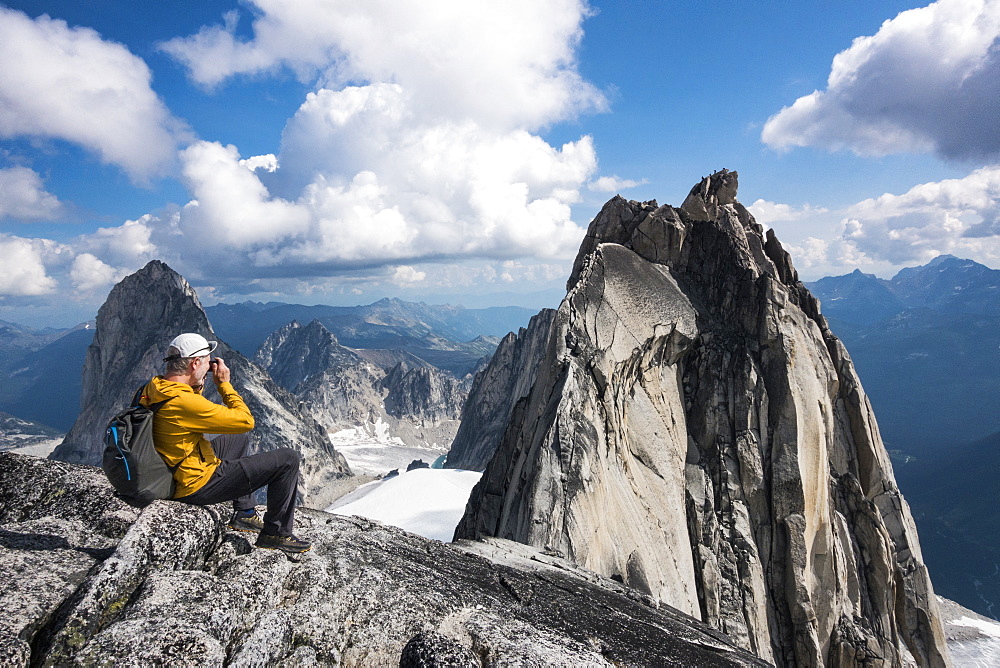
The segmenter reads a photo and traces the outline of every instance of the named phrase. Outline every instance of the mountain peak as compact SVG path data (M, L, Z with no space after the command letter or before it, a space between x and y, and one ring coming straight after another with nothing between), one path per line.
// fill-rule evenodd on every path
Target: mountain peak
M703 220L711 219L713 207L724 206L728 204L735 204L738 187L738 173L724 168L704 178L692 188L689 194L680 208L692 218Z
M934 270L933 275L946 271L952 272L958 270L972 270L983 273L997 271L968 258L961 258L948 254L937 256L926 264L914 267L908 267L901 270L890 280L895 283L911 279L915 276L919 276L931 274L930 270Z
M53 453L53 458L73 462L95 464L99 462L102 445L100 428L108 418L123 407L133 392L159 371L168 342L179 332L196 332L211 340L216 338L194 290L184 278L162 261L154 260L115 285L98 311L93 342L88 349L85 363L80 415L64 441Z
M925 267L936 267L942 264L952 264L955 262L973 262L970 260L963 260L953 255L948 254L944 254L936 257L926 264Z
M891 287L907 306L914 308L928 308L944 312L960 313L995 314L1000 306L1000 272L969 259L959 258L952 255L941 255L922 266L902 269L890 281Z
M944 664L944 636L911 515L897 488L869 403L845 348L832 333L772 230L765 231L736 199L737 173L722 170L698 182L680 208L611 199L592 222L576 259L566 295L540 348L542 362L518 365L538 371L531 390L512 407L497 449L470 498L456 538L504 537L556 552L729 633L738 643L777 665L855 665L876 660L897 666L911 652L919 665ZM914 626L903 615L923 620Z

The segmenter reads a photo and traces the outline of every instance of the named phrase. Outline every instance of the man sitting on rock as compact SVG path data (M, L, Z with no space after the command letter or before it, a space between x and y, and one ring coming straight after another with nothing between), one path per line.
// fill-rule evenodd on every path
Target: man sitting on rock
M293 553L306 552L312 545L292 535L300 455L288 447L247 456L248 433L254 426L254 419L245 403L230 382L230 370L221 358L209 359L218 344L195 333L184 333L173 339L167 350L165 375L155 377L145 386L140 403L147 405L168 400L156 413L153 425L153 437L156 449L174 472L175 500L196 505L206 505L232 501L235 512L228 526L235 530L259 532L255 546ZM209 371L225 404L220 406L201 395ZM267 485L267 510L262 520L257 513L251 494ZM221 434L211 441L205 438L204 433Z

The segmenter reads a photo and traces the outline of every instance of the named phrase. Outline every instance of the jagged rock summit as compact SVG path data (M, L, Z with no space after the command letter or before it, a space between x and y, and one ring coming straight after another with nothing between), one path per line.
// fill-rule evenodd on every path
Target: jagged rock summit
M0 569L11 576L0 590L0 664L7 666L115 665L120 666L395 666L765 666L764 662L733 646L723 634L610 580L587 573L521 545L501 541L448 545L355 517L339 517L307 508L296 514L297 531L313 541L313 549L294 562L278 551L252 548L252 534L225 531L229 510L223 506L196 507L158 500L140 512L115 499L98 469L0 452Z
M456 537L503 537L564 555L571 561L618 580L705 621L767 661L784 666L948 665L942 626L908 506L900 494L870 406L846 350L835 337L772 231L765 232L736 198L737 173L723 170L699 182L680 208L612 198L592 222L576 261L531 392L514 407L500 446L471 497Z
M452 441L457 431L461 408L467 394L468 381L453 376L404 351L384 350L355 350L341 345L334 334L317 319L304 326L294 321L278 329L267 338L255 355L255 360L265 368L277 382L296 396L303 407L331 434L346 429L365 430L377 436L379 426L384 427L384 439L414 445L441 449Z
M162 358L171 339L181 332L197 332L212 340L217 339L194 290L183 277L161 261L154 260L116 285L98 312L94 339L87 351L84 367L80 414L64 441L52 453L51 458L76 463L99 464L104 445L102 440L106 422L129 403L136 389L163 370ZM233 382L255 417L256 427L251 433L251 451L290 447L303 454L303 491L310 505L322 507L331 501L328 482L351 474L346 461L333 447L321 426L309 416L300 411L296 399L274 382L262 369L220 340L215 355L224 358L232 371ZM220 400L211 384L205 394L215 401Z

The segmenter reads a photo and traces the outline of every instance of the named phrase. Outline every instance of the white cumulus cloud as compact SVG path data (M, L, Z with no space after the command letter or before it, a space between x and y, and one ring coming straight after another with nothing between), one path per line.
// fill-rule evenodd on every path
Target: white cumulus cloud
M176 216L166 216L165 220L147 213L137 220L130 220L117 227L99 228L94 232L77 239L74 243L74 248L101 258L106 262L118 268L139 268L149 261L158 257L160 250L152 240L153 232L157 229L161 238L177 240L176 225ZM178 252L183 252L183 244L176 243ZM164 248L169 248L171 243L166 243Z
M785 244L784 248L792 256L795 267L806 280L813 280L828 275L839 275L859 268L869 273L890 274L895 273L902 265L868 255L851 242L842 238L825 239L810 236L796 242Z
M262 170L266 172L273 172L277 170L278 166L278 162L277 157L273 154L263 154L265 155L252 156L246 159L240 160L241 165L253 171Z
M57 288L57 281L48 275L45 264L45 249L42 242L8 235L0 235L0 265L3 269L0 273L0 296L37 296L51 293Z
M623 179L615 175L610 176L602 176L594 180L587 184L588 189L595 192L617 192L647 184L648 179L637 180Z
M557 148L525 130L490 131L474 123L424 120L412 115L402 88L394 84L376 84L337 91L323 89L309 96L285 130L278 171L262 175L242 164L235 148L200 141L182 151L183 172L195 199L180 211L177 239L166 236L155 243L175 247L184 244L188 255L231 266L264 267L291 275L333 267L462 256L501 257L572 255L582 238L583 229L572 221L570 207L596 166L596 154L589 136ZM264 184L263 176L285 197L279 197Z
M941 254L953 254L989 262L1000 260L1000 167L987 167L975 171L963 178L921 184L900 195L887 194L857 203L846 211L843 239L869 256L899 264L927 261Z
M788 222L806 220L817 215L827 213L828 209L821 207L816 207L806 204L798 207L786 204L772 202L759 198L747 207L758 223L769 226L778 221Z
M947 158L1000 158L1000 19L1000 0L941 0L926 7L906 11L883 24L876 35L856 38L851 46L834 58L826 90L816 91L795 101L768 120L762 132L762 141L776 148L811 146L832 150L848 149L860 155L875 156L901 152L935 152Z
M1000 166L980 168L964 177L920 184L901 194L888 193L861 201L843 209L832 211L802 208L774 219L776 232L792 256L797 268L813 278L856 268L878 273L892 273L903 267L925 263L941 254L951 254L994 266L1000 261ZM783 205L767 203L770 208L783 209Z
M359 3L247 1L254 16L252 38L244 40L236 34L237 14L227 14L224 25L204 28L196 36L170 41L162 47L190 67L192 78L209 86L241 73L261 75L287 67L316 85L284 128L278 155L241 156L238 147L195 140L179 151L164 108L151 124L166 131L191 198L187 204L78 237L69 251L41 266L79 298L156 257L164 260L198 284L214 286L214 294L264 293L269 290L350 289L435 289L513 280L561 281L586 229L572 220L571 209L595 175L598 159L590 136L553 146L538 134L542 128L606 106L603 95L578 75L575 58L583 20L590 11L583 0L495 3L436 0L420 4L383 0ZM102 41L96 33L45 18L34 22L15 12L7 13L55 45L74 40L90 46L96 65L82 64L76 69L101 71L102 56L115 56L148 88L148 70L122 47ZM50 124L47 130L18 129L19 133L65 137L104 152L102 141L80 137ZM489 270L473 279L468 264L485 262ZM137 173L144 172L121 157L114 159ZM617 187L635 183L608 176Z
M58 216L63 207L55 196L45 191L41 177L34 171L25 167L0 168L0 220L6 219L25 222L31 221L50 220Z
M237 74L266 73L286 66L317 85L284 127L279 155L240 159L236 148L200 141L182 151L183 173L194 199L180 211L175 236L155 233L152 240L162 250L183 247L207 274L263 271L270 277L320 276L366 267L477 258L562 257L573 254L585 230L571 219L571 209L596 169L596 154L590 136L555 147L536 134L539 128L606 106L603 95L580 77L576 69L576 51L589 8L583 0L514 0L504 3L439 0L417 4L395 0L346 3L249 0L254 16L251 39L236 35L237 14L228 14L223 25L205 27L194 36L171 40L161 47L189 67L193 79L209 87Z
M90 253L81 253L74 258L69 273L70 280L75 288L80 292L88 293L103 288L108 288L127 274L108 265Z
M43 15L33 20L23 13L0 6L0 137L26 136L63 139L80 145L96 153L102 161L120 166L135 180L144 181L163 172L174 162L177 143L188 134L182 123L174 118L150 86L151 74L145 63L122 45L104 40L91 28L67 26L66 22Z
M187 66L194 80L210 87L235 74L266 72L286 65L308 81L321 74L328 89L358 82L395 82L412 94L414 107L420 114L455 119L473 118L490 127L537 127L606 105L603 95L576 72L575 50L582 36L581 22L590 12L585 0L509 0L505 2L470 2L466 0L432 0L417 3L404 0L369 0L362 2L247 0L254 13L253 38L245 41L235 34L236 16L229 14L224 25L205 27L193 36L169 40L162 48Z
M200 140L182 151L183 175L195 198L185 206L180 218L180 229L184 238L178 242L187 245L191 253L210 255L231 251L259 250L273 242L295 237L306 230L309 222L307 210L281 199L272 197L253 171L240 163L237 148Z
M410 286L414 284L421 283L427 278L427 273L416 269L413 266L403 265L395 268L392 276L390 282L399 286Z

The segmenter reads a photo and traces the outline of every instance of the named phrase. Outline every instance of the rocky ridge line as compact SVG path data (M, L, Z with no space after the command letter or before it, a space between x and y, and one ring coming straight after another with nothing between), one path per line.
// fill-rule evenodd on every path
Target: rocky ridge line
M297 397L301 404L327 431L332 432L382 423L387 427L387 435L413 447L443 447L451 442L458 427L461 407L467 395L470 380L458 379L404 351L353 350L340 344L335 335L317 319L304 326L294 321L275 331L258 350L255 359L285 388Z

